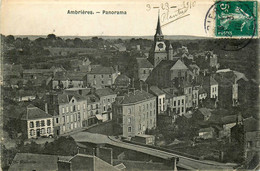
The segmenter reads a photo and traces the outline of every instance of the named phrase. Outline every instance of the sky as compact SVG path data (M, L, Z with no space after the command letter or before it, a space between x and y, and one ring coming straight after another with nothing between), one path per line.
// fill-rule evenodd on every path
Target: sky
M58 36L147 36L154 35L158 17L158 12L161 20L162 29L163 35L178 35L201 36L208 36L204 29L204 22L208 9L214 4L213 0L189 0L185 1L173 0L164 1L146 0L135 0L131 1L121 0L95 0L95 2L91 0L2 0L1 9L1 21L0 30L1 34L8 35L47 35L52 33ZM91 15L85 14L67 14L69 10L79 10L92 11L95 13ZM127 15L108 15L102 14L103 10L108 11L126 11ZM166 10L168 6L170 10Z

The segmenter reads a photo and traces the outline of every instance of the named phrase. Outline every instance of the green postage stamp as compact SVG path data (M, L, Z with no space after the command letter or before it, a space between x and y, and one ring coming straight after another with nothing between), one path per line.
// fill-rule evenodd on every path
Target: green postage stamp
M250 37L257 36L258 29L257 26L257 20L258 22L257 13L257 1L221 1L217 3L216 4L216 20L215 35L218 37Z

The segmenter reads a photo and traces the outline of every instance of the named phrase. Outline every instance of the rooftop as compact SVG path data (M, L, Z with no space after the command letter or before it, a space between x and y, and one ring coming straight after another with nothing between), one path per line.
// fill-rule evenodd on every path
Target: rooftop
M153 68L153 65L145 58L136 58L137 62L138 68Z
M26 170L48 171L57 170L58 170L58 164L57 166L58 156L54 155L37 154L29 153L17 153L15 156L9 169L9 171Z
M108 88L103 88L101 89L97 89L95 92L95 94L99 97L107 96L112 95L116 95L116 94L112 89Z
M199 132L209 132L214 131L214 128L210 127L209 128L205 128L199 129Z
M236 115L228 115L230 116L225 116L221 118L222 125L223 124L236 123L238 116Z
M97 66L93 68L89 73L90 74L112 74L116 72L113 67L107 67L101 66Z
M30 104L30 105L27 106L27 112L22 115L21 119L24 120L30 120L35 119L48 118L52 117L52 116L48 114L44 111L40 109L39 108L34 106Z
M211 110L210 110L206 108L201 108L199 109L198 109L201 114L205 116L207 116L211 115Z
M118 99L118 103L121 104L126 104L137 103L143 101L149 100L150 99L155 98L155 96L147 92L142 90L143 91L137 90L132 91L134 92L130 92L124 95L124 97L120 99Z
M152 86L151 85L150 90L153 94L157 96L165 94L165 92L160 89L156 86Z

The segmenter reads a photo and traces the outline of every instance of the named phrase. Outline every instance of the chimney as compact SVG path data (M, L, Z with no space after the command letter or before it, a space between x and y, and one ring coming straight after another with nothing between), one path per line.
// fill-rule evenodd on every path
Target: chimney
M49 104L45 103L45 111L48 115L48 105Z

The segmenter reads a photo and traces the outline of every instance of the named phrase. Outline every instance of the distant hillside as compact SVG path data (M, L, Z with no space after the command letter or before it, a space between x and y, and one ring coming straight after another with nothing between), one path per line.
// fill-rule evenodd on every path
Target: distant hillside
M67 38L73 39L77 37L77 38L84 39L91 39L93 37L99 37L105 39L125 39L123 40L135 38L136 39L142 38L143 39L153 39L153 36L58 36L57 34L57 37L60 37L64 39L69 39ZM188 36L186 36L188 35L165 35L165 39L172 40L188 40L203 39L207 39L207 37ZM16 37L24 38L28 37L30 40L34 40L40 37L45 38L48 36L46 35L16 35L13 37L18 38Z

